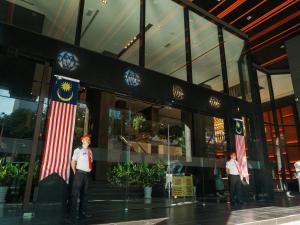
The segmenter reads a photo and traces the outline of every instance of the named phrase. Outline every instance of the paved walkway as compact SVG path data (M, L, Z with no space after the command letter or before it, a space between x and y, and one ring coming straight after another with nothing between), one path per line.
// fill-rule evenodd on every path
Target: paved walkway
M92 217L88 219L76 222L75 224L82 225L96 225L100 224L121 225L142 225L146 224L171 225L231 225L236 224L251 225L282 224L291 222L300 224L297 220L300 220L300 196L289 200L284 195L280 195L274 202L259 202L233 207L226 203L207 202L204 204L200 198L197 203L171 207L165 207L164 202L160 206L158 200L156 203L156 208L152 208L150 203L147 207L142 209L138 207L147 205L147 203L141 201L126 203L127 210L124 210L124 204L120 202L117 208L118 203L114 202L98 202L90 203L89 208ZM0 225L54 225L71 224L61 212L58 207L54 206L45 211L36 215L33 220L22 220L20 215L15 217L11 210L4 213L0 221Z

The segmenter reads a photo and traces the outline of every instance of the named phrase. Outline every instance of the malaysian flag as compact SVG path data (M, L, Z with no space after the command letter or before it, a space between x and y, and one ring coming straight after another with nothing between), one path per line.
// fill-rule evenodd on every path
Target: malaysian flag
M238 119L234 119L235 133L235 144L237 156L237 160L239 164L240 172L242 177L245 178L247 183L249 184L249 176L248 171L247 160L245 144L245 140L243 124L243 120Z
M59 76L55 76L51 99L49 105L47 126L46 137L42 161L40 173L40 181L52 174L56 173L64 179L68 184L70 168L69 170L72 149L74 128L75 124L76 109L78 97L79 81L65 77Z

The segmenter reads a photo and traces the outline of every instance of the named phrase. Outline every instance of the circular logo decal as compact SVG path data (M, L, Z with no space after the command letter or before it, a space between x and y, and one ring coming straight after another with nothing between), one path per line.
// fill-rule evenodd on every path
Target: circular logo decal
M177 85L173 85L173 88L172 93L174 98L178 100L183 100L184 98L184 93L183 89L179 86Z
M124 78L127 85L137 87L135 86L139 86L141 84L141 80L139 75L131 70L127 70L124 75Z
M217 109L221 107L221 102L218 98L211 96L209 99L209 105L213 108Z
M79 61L76 55L73 54L69 52L64 51L60 53L59 54L57 60L58 63L61 68L69 71L73 71L77 69L79 65Z

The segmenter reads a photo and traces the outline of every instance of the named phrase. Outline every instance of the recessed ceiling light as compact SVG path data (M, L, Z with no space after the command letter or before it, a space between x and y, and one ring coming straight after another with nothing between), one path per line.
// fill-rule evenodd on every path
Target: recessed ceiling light
M285 48L285 45L281 45L280 47L281 49Z
M252 19L252 16L250 15L245 18L248 20L248 21Z
M101 2L104 6L105 5L107 4L107 0L101 0Z

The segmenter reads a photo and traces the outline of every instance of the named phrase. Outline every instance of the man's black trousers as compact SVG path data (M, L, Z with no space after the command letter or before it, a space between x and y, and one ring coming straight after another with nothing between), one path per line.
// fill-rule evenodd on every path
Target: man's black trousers
M230 188L231 198L231 202L233 203L237 202L237 203L241 201L240 193L241 187L241 180L239 175L230 175Z
M80 196L79 213L80 215L86 214L87 206L88 183L89 177L89 173L84 172L79 170L77 170L74 176L73 184L72 189L72 213L75 215L77 212L77 201Z

